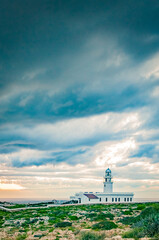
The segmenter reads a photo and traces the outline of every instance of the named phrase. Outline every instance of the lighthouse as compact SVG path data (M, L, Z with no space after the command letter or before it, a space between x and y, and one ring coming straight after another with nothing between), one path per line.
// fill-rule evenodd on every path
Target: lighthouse
M104 180L105 178L104 185L104 193L112 193L113 191L113 186L112 177L111 170L109 168L105 171L105 175Z
M130 192L113 192L113 191L112 172L111 171L108 167L105 171L104 182L104 187L103 192L79 192L74 195L75 196L70 196L70 200L73 200L77 202L78 203L86 204L97 203L123 203L132 202L133 200L134 193Z

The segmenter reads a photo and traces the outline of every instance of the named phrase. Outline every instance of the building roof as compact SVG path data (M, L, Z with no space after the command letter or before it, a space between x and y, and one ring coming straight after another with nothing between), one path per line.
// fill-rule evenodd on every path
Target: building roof
M92 194L83 194L90 199L98 199L98 197L96 195Z

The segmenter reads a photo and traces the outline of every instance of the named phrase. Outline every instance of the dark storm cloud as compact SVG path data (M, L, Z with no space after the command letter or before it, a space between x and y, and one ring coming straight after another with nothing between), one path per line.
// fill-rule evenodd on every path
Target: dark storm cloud
M19 1L1 1L0 23L1 27L0 37L1 41L0 45L2 53L1 56L1 92L5 94L8 90L16 88L18 84L24 83L24 76L26 72L41 68L52 70L51 75L46 74L36 80L35 79L33 84L31 80L25 79L24 89L28 85L28 90L31 90L36 81L42 91L40 82L49 82L49 87L54 83L64 70L71 66L67 63L80 52L87 39L93 35L98 34L102 34L104 40L106 35L116 40L121 48L135 59L139 63L143 59L153 53L158 49L158 35L159 31L158 26L159 23L158 10L159 5L157 1L140 1L138 4L133 1L86 1ZM61 79L62 83L64 84L65 79Z
M89 93L85 97L81 99L80 96L82 94L82 90L78 90L73 93L70 91L65 91L64 94L61 93L51 97L47 96L47 92L35 93L29 101L24 105L20 104L23 100L23 94L17 97L5 105L2 106L1 111L2 113L0 119L0 123L6 122L10 122L25 121L31 119L36 122L44 122L42 121L51 122L55 122L62 119L67 118L88 116L94 114L94 113L98 114L106 112L118 112L122 111L127 108L138 108L144 106L147 102L147 98L144 97L147 96L147 92L146 85L144 93L140 93L137 87L131 86L120 92L115 89L112 96L112 92L105 94L107 95L96 93Z

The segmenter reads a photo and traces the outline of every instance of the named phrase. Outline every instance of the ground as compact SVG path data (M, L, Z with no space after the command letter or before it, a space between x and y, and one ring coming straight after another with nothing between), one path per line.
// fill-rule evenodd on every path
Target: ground
M107 204L79 205L63 206L43 208L20 210L13 212L11 212L0 210L0 240L7 240L38 239L45 240L49 239L56 240L65 240L69 239L72 240L76 239L85 240L101 240L112 239L116 240L127 239L159 239L159 203L131 203L127 204ZM7 208L14 209L25 206L23 205L8 206L8 204Z

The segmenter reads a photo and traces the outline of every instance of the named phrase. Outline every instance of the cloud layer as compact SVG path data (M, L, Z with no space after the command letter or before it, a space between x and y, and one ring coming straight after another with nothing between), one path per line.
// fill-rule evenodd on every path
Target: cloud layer
M7 0L1 1L0 16L0 47L1 51L0 62L0 171L1 180L0 187L3 197L15 197L15 191L18 197L25 197L29 194L34 197L42 197L44 190L46 198L64 198L78 190L102 190L102 177L106 168L111 166L116 184L117 190L134 191L138 197L148 197L150 191L154 197L159 197L158 180L159 139L158 135L159 109L158 105L159 97L159 28L159 3L154 0L135 3L131 1L91 1L25 1L15 0L14 4ZM35 186L31 186L34 180Z

